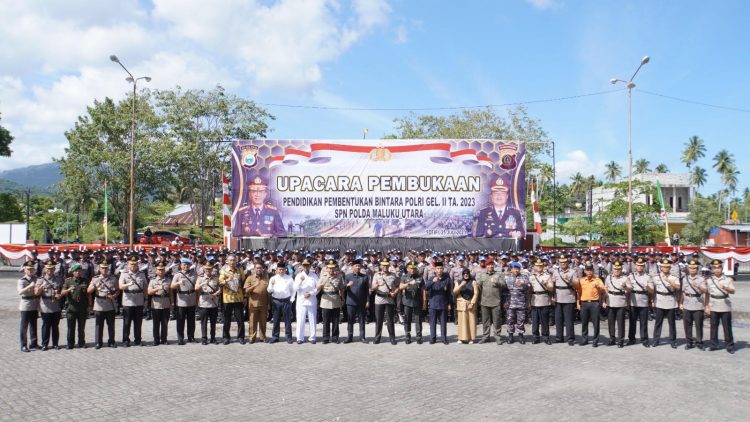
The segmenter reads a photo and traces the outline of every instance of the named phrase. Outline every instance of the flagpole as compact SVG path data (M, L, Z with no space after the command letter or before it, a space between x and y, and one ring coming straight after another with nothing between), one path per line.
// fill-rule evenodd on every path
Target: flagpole
M105 178L104 185L104 219L103 223L104 227L104 244L107 245L108 243L108 202L107 185L107 181Z

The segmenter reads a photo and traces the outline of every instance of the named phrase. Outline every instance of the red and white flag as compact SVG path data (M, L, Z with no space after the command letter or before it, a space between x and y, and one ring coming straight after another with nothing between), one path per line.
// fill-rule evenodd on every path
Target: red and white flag
M533 218L535 231L539 234L542 234L541 217L539 211L539 207L535 189L533 181L532 180L530 190L531 188L531 198L533 209Z
M231 247L230 246L231 240L231 218L230 207L231 205L229 193L229 183L228 179L222 171L222 189L223 195L222 202L223 224L223 229L224 243L227 248Z

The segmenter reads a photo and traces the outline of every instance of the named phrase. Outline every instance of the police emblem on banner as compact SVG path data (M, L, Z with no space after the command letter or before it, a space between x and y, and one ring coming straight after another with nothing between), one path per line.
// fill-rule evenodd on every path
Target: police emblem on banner
M370 153L370 161L390 161L392 157L392 154L390 150L381 146L372 149Z
M517 164L516 158L518 151L518 146L514 144L503 144L498 147L500 158L500 167L506 170L511 170L516 168Z
M257 164L257 160L258 146L252 145L245 145L240 147L241 153L241 165L245 168L252 168Z

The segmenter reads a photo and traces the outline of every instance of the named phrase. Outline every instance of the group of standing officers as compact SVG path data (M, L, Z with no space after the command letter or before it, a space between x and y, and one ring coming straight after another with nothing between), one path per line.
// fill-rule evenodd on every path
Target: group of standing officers
M196 342L196 320L200 321L201 344L217 343L216 322L223 321L220 343L231 343L231 323L236 322L238 343L279 342L282 321L286 343L317 343L316 322L323 322L322 343L354 342L354 324L358 323L358 341L368 343L364 329L369 319L375 322L375 343L381 343L383 324L391 344L396 345L395 323L403 323L406 345L414 341L423 343L422 324L426 316L430 328L428 342L448 344L447 323L450 318L458 325L458 343L505 341L501 334L502 324L507 326L507 343L525 343L526 322L530 315L532 343L575 343L574 320L581 318L580 344L599 347L600 321L606 313L610 345L636 345L636 326L642 346L653 347L660 345L663 322L667 320L670 347L677 348L676 320L682 316L687 348L704 349L703 331L704 317L710 318L710 351L719 348L718 329L721 324L728 353L734 353L730 295L735 293L734 279L724 274L722 261L713 260L703 268L698 256L615 253L580 251L547 254L483 251L437 253L430 251L389 252L365 251L361 257L354 251L249 251L207 250L171 251L161 248L148 253L118 250L50 251L46 260L32 259L26 262L16 288L20 297L20 342L22 351L38 348L37 319L42 316L41 350L59 349L59 323L64 312L67 323L67 348L86 347L85 324L91 315L95 322L94 346L104 347L104 325L107 329L107 347L116 347L115 315L122 314L122 346L143 345L142 326L144 317L152 320L152 345L168 344L168 322L175 318L177 345ZM338 328L342 319L346 322L347 333L342 336ZM652 318L655 325L650 339L648 325ZM272 322L270 336L266 336L269 316ZM244 321L248 321L249 332L246 340ZM550 324L555 326L555 336L550 335ZM296 333L292 334L292 322L296 319ZM593 336L589 336L589 324L593 324ZM481 335L476 331L481 319Z

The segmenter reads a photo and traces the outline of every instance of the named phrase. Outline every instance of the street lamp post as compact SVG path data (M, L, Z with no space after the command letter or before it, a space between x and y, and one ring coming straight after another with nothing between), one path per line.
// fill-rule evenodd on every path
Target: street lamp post
M611 84L623 83L626 84L628 91L628 218L628 239L627 243L628 251L632 251L632 200L633 202L632 193L632 89L636 86L633 82L634 78L642 67L650 61L650 56L644 56L636 70L629 80L625 81L620 79L614 78L610 80Z
M129 247L132 249L134 242L134 169L135 147L135 113L137 89L137 84L138 80L145 80L146 82L150 82L152 78L145 76L136 78L131 73L121 62L116 55L111 55L110 60L120 65L129 76L125 80L133 84L132 108L131 123L131 137L130 160L130 180L129 203Z

